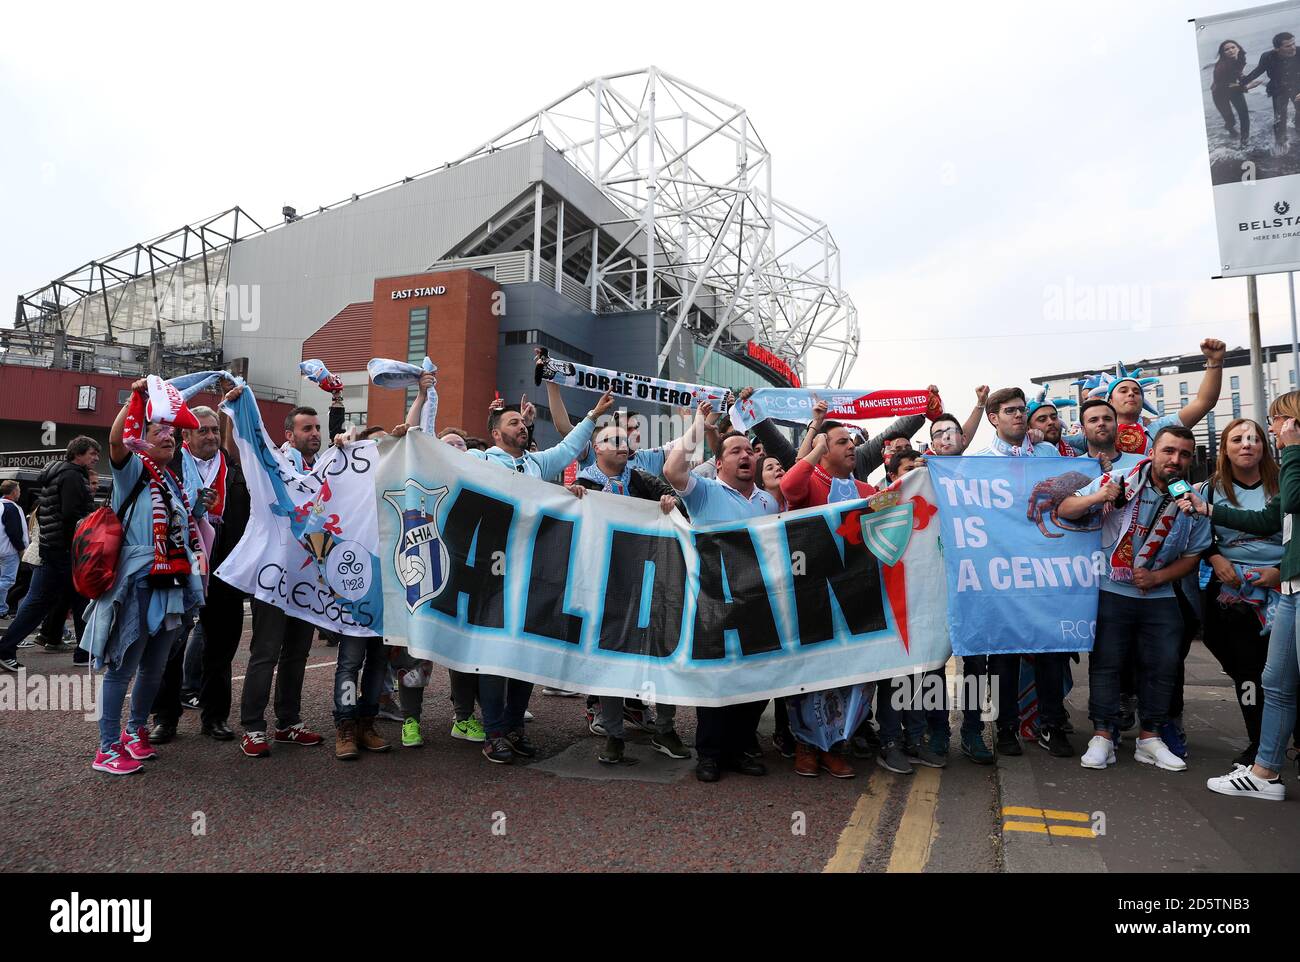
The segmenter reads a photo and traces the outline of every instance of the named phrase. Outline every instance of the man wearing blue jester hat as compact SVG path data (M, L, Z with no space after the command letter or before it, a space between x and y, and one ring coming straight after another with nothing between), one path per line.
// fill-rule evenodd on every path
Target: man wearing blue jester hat
M1206 359L1204 376L1196 396L1178 411L1153 418L1143 418L1141 414L1143 407L1153 414L1157 413L1146 400L1144 392L1147 385L1157 381L1156 377L1141 377L1141 368L1130 372L1121 364L1116 364L1116 373L1100 372L1072 383L1083 386L1087 398L1098 397L1109 401L1116 410L1118 418L1117 448L1120 452L1148 456L1158 431L1168 426L1194 427L1218 403L1221 387L1223 362L1226 346L1222 340L1206 338L1199 347ZM1086 440L1080 435L1072 435L1066 440L1080 455L1086 451Z
M1058 412L1061 408L1077 406L1077 402L1069 398L1048 398L1049 384L1044 384L1042 390L1027 406L1029 433L1030 438L1036 441L1043 441L1056 447L1061 456L1074 457L1079 454L1063 435L1063 425Z

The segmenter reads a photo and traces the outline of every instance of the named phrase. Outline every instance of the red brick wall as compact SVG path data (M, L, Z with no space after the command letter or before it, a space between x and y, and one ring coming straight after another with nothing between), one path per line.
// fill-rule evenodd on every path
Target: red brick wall
M501 286L473 270L462 270L377 279L374 286L372 345L373 356L407 360L409 315L413 308L429 308L427 353L438 367L439 427L459 426L480 437L484 432L487 408L494 395L498 352L498 317L492 312L494 294ZM405 419L405 392L372 387L368 404L369 423L390 426ZM445 287L445 294L392 300L392 293L398 290Z
M109 429L120 408L117 399L119 391L129 389L134 380L130 377L29 367L18 365L0 365L0 417L5 421L42 422L49 420L72 430ZM282 421L292 405L259 399L259 409L273 439L283 438ZM98 389L97 408L92 413L76 410L78 389L80 385L92 385ZM219 402L216 394L196 395L190 402L192 406L206 405L215 408Z

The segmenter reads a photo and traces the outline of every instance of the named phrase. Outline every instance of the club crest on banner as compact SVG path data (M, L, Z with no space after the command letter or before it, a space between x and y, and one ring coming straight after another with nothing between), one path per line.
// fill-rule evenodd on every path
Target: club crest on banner
M413 614L421 605L439 596L446 585L450 560L447 549L437 529L437 517L443 500L449 492L446 486L430 489L408 478L404 489L384 491L383 498L397 513L400 519L400 533L394 549L394 564L398 577L406 592L406 605Z
M860 520L864 544L882 563L893 566L899 563L906 552L913 529L913 503L908 502L862 515Z

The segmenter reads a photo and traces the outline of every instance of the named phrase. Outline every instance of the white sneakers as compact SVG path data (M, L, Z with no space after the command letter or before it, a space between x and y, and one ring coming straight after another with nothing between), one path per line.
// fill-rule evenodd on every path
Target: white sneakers
M1109 737L1102 735L1094 735L1090 740L1086 751L1081 759L1082 767L1094 769L1103 769L1116 763L1116 755L1114 743Z
M1280 778L1268 781L1255 776L1250 767L1238 766L1229 774L1208 779L1206 784L1208 789L1219 794L1268 800L1283 801L1286 796L1285 788Z
M1185 761L1170 751L1161 737L1138 738L1134 755L1136 761L1145 764L1151 764L1168 771L1184 771L1187 766Z
M1186 762L1173 754L1159 737L1137 739L1134 757L1138 762L1154 765L1168 771L1182 771L1186 769ZM1081 767L1093 769L1104 769L1116 763L1117 759L1115 743L1109 737L1102 735L1094 735L1090 740L1086 751L1081 760Z

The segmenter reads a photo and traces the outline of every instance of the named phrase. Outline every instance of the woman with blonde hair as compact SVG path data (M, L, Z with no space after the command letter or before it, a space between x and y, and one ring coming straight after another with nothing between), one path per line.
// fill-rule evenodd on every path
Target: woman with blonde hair
M1281 531L1283 552L1279 564L1281 597L1273 618L1266 659L1261 678L1264 700L1258 750L1252 765L1237 764L1229 774L1207 780L1207 787L1214 792L1232 796L1284 801L1286 793L1280 775L1296 722L1296 693L1300 683L1300 638L1297 634L1296 602L1300 594L1300 539L1294 537L1296 517L1300 511L1300 392L1291 392L1275 399L1269 409L1269 430L1282 451L1278 495L1257 511L1235 506L1217 497L1212 504L1194 494L1188 496L1185 509L1209 516L1216 526L1265 537ZM1242 475L1228 454L1234 479Z

